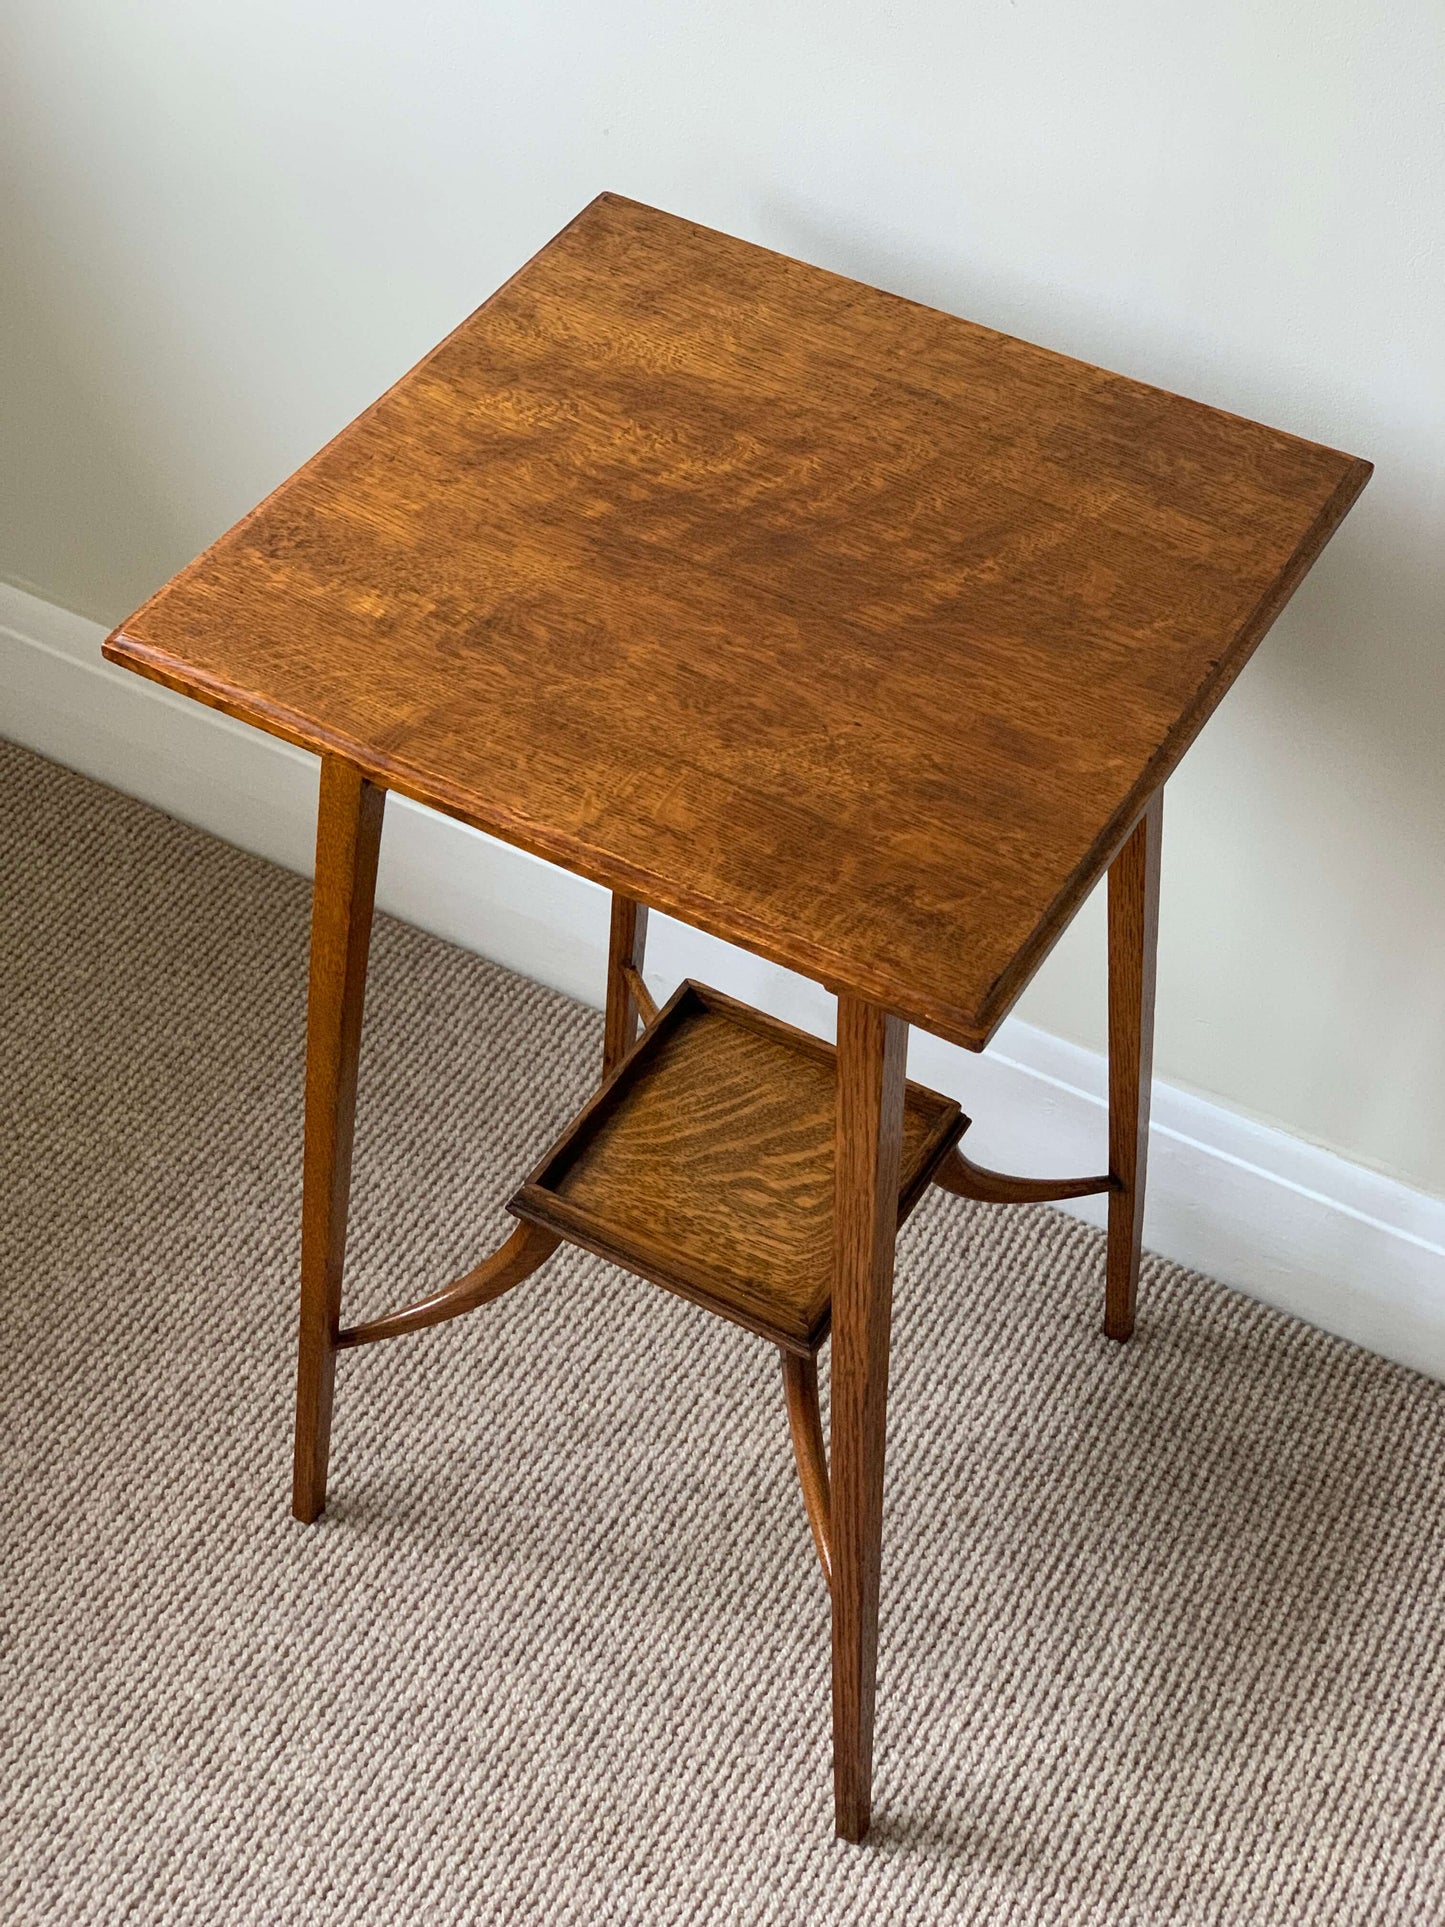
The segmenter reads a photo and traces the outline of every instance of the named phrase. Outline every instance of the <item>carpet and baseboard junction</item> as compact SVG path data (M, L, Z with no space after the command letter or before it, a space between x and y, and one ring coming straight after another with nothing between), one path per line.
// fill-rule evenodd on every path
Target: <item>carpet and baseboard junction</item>
M565 1251L510 1296L458 1323L340 1359L330 1513L309 1530L288 1516L308 889L302 880L16 747L0 750L0 1919L17 1924L578 1922L1421 1923L1445 1913L1445 1387L1168 1263L1147 1262L1136 1343L1119 1349L1099 1336L1102 1238L1062 1214L927 1200L900 1241L890 1427L875 1833L861 1850L831 1840L827 1604L794 1479L775 1356L765 1344L583 1254ZM477 1261L506 1227L499 1205L595 1081L602 1025L593 1011L386 917L376 928L361 1083L347 1317L385 1309Z

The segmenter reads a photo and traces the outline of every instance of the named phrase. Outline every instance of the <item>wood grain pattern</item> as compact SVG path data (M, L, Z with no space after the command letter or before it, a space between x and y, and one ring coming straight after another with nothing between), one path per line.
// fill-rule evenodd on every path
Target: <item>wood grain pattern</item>
M834 1219L834 1311L831 1396L832 1651L835 1821L838 1837L857 1842L870 1826L886 1418L897 1193L905 1135L906 1024L870 1003L839 997L836 1090L836 1195Z
M322 764L313 901L307 1029L300 1305L292 1512L310 1523L324 1510L347 1225L355 1104L367 960L385 796L353 766L330 756Z
M817 1355L805 1356L784 1350L780 1352L786 1406L795 1458L807 1516L825 1583L832 1589L832 1565L830 1488L828 1462L820 1414Z
M108 657L306 747L345 755L373 778L636 898L975 1048L982 1046L1346 511L1369 474L1369 464L851 282L623 199L604 194L355 424L113 634Z
M699 985L683 984L619 1072L586 1106L510 1203L513 1212L720 1313L790 1350L811 1354L828 1334L832 1305L836 1059L831 1046ZM967 1122L953 1101L909 1083L893 1227L911 1210Z
M1141 1253L1151 1100L1163 802L1163 791L1157 792L1108 872L1109 1145L1112 1188L1109 1201L1104 1330L1109 1337L1126 1341L1133 1333Z

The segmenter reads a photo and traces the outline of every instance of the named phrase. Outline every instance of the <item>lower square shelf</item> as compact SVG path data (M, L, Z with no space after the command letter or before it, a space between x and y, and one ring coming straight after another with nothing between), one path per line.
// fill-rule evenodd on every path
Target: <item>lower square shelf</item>
M812 1353L827 1334L831 1310L835 1087L835 1048L699 984L683 984L626 1060L571 1124L508 1205L513 1212L797 1352ZM955 1102L910 1082L906 1088L899 1205L901 1223L969 1122Z

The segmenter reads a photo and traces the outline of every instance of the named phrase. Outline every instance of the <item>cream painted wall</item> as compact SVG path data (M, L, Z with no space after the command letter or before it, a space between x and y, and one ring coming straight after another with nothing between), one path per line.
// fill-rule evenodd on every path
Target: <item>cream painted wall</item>
M1349 521L1169 788L1157 1065L1163 1075L1437 1193L1445 1193L1445 138L1445 9L1440 0L1095 0L800 0L790 6L669 0L256 0L228 9L179 0L7 0L0 93L5 225L0 305L1 575L78 612L115 620L322 443L603 186L1374 459L1378 473ZM1043 969L1020 1013L1068 1039L1103 1039L1102 926L1097 903Z

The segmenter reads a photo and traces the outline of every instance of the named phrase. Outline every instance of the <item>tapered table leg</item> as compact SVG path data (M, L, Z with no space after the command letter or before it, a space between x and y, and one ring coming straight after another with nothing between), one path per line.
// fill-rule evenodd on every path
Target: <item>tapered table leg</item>
M640 1013L626 974L629 968L640 973L644 965L648 912L646 906L615 892L611 902L611 918L605 1014L603 1078L615 1070L636 1041Z
M1104 1332L1112 1339L1127 1340L1133 1333L1141 1247L1150 1119L1163 793L1159 790L1111 866L1108 879L1109 1028L1109 1110L1110 1172L1116 1186L1109 1195Z
M323 757L313 898L307 1031L300 1313L292 1511L309 1523L324 1510L351 1169L352 1140L365 980L385 793L339 757Z
M888 1367L907 1036L907 1024L861 999L839 995L838 1024L831 1438L833 1724L836 1834L857 1842L867 1834L870 1817Z

